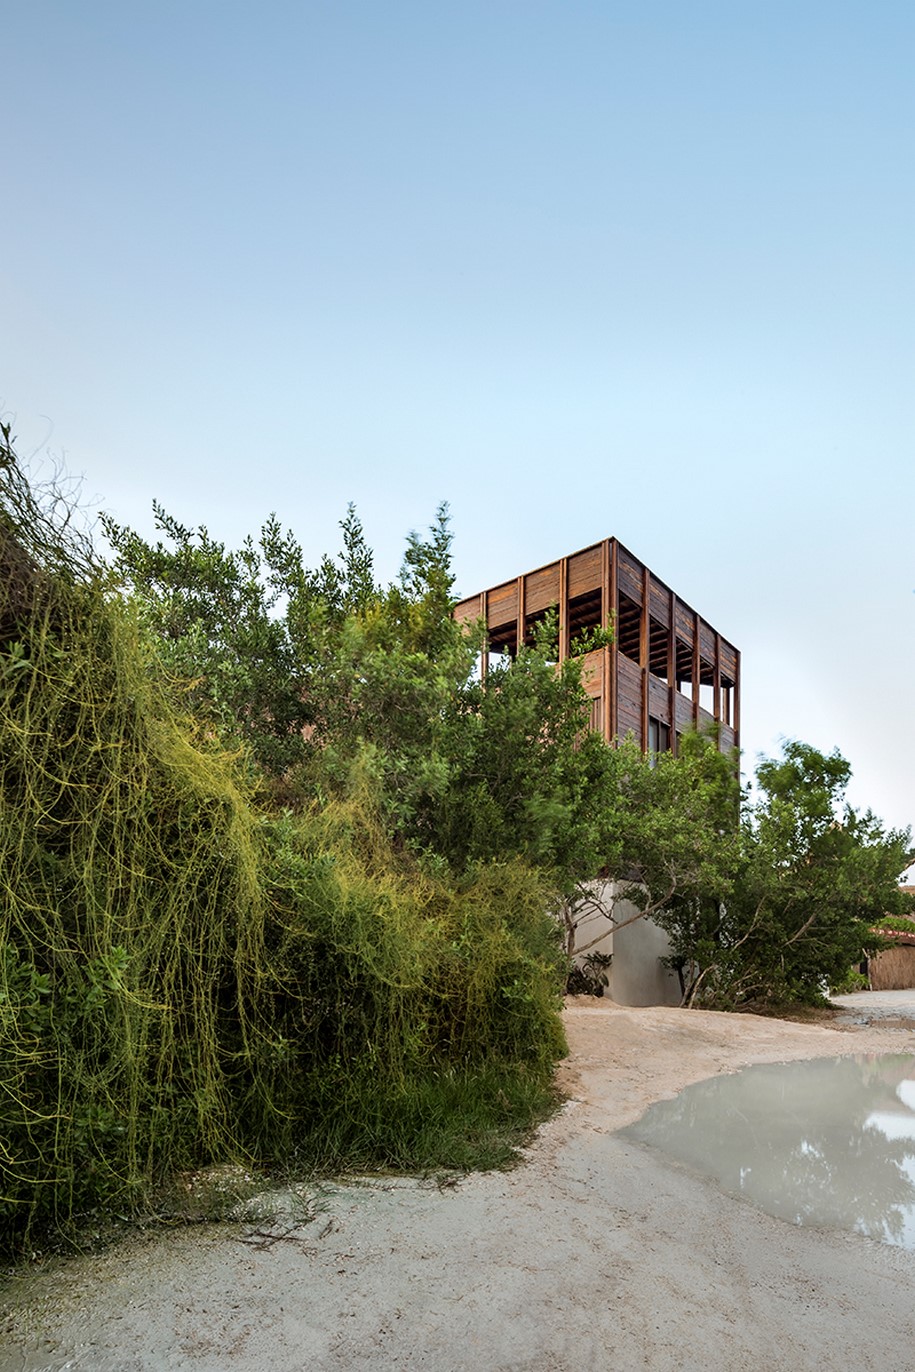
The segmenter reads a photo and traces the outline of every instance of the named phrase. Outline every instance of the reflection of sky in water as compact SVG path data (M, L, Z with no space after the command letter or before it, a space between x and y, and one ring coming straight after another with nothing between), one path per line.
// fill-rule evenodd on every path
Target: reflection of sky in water
M865 1126L879 1130L890 1142L901 1139L915 1141L915 1080L906 1078L897 1084L896 1093L899 1100L906 1108L905 1113L897 1112L876 1111L867 1117ZM902 1236L897 1242L908 1248L915 1249L915 1207L909 1205L902 1214ZM903 1159L902 1166L915 1190L915 1148Z
M749 1199L771 1214L791 1222L857 1231L887 1242L915 1249L915 1057L900 1053L760 1066L691 1086L672 1101L659 1102L623 1134L660 1149L717 1182L725 1191Z

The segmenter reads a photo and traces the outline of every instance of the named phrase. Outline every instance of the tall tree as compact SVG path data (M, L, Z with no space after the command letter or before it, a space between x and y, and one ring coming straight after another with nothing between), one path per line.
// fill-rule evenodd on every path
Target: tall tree
M870 810L861 815L844 801L852 769L838 751L826 756L808 744L786 742L781 760L766 759L757 767L758 800L745 806L727 883L670 906L656 916L671 936L675 960L690 973L686 1000L729 1007L760 1002L815 1001L876 943L871 928L884 914L902 914L910 902L899 887L899 878L913 858L910 831L886 831Z

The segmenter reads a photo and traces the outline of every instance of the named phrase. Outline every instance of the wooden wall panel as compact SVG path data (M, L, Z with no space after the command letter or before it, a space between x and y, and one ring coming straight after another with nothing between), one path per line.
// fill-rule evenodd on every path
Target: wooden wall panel
M668 589L652 575L650 585L650 613L653 618L664 627L668 629L670 622L670 594Z
M482 614L481 597L476 595L459 603L454 610L454 616L458 623L467 624L472 623L480 618Z
M725 753L729 752L735 745L735 737L733 729L721 724L719 739L719 746L721 751Z
M601 584L601 545L599 544L572 556L568 561L568 592L570 599L587 592L599 589Z
M641 605L642 591L643 565L626 550L620 546L618 553L618 578L619 590Z
M736 681L737 671L737 654L732 645L723 640L721 641L721 668L722 674L730 678L732 682Z
M665 723L670 723L670 693L667 685L649 674L649 685L648 710L649 714Z
M491 628L515 622L517 618L518 602L517 580L497 587L489 591L488 612L488 626Z
M684 602L677 600L675 604L675 627L677 636L688 645L692 645L694 631L693 618L693 612Z
M585 655L582 661L582 680L584 688L590 696L598 696L603 694L603 688L604 680L603 675L605 655L603 649L597 649Z
M684 732L690 730L693 725L693 703L678 693L676 699L676 720L675 727L678 732Z
M699 624L699 636L701 656L710 664L714 664L715 654L715 634L712 628L705 621L700 619Z
M535 614L558 604L560 597L560 564L557 562L525 576L525 595L526 611L528 615Z
M630 731L637 740L641 744L641 669L623 655L619 654L617 660L617 734L622 740Z

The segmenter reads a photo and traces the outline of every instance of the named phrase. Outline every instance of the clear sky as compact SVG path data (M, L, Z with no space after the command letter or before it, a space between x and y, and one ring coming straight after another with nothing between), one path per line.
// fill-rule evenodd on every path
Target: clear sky
M507 0L239 3L228 0L7 0L2 15L0 286L0 404L26 451L63 456L91 503L150 534L152 500L233 543L273 511L298 534L312 562L338 546L337 522L355 500L385 579L395 575L406 531L427 525L441 499L452 505L458 590L464 595L614 534L743 651L745 770L787 736L843 751L856 771L850 798L900 827L915 820L915 557L913 551L915 397L915 7L910 0Z

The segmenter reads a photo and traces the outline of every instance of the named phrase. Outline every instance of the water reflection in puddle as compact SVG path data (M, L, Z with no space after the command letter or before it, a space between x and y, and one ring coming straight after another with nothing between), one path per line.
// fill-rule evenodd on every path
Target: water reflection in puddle
M915 1057L908 1054L862 1056L757 1066L688 1087L675 1100L658 1102L635 1124L621 1133L660 1150L715 1180L727 1192L750 1200L771 1215L802 1225L818 1225L859 1232L882 1241L915 1249Z

